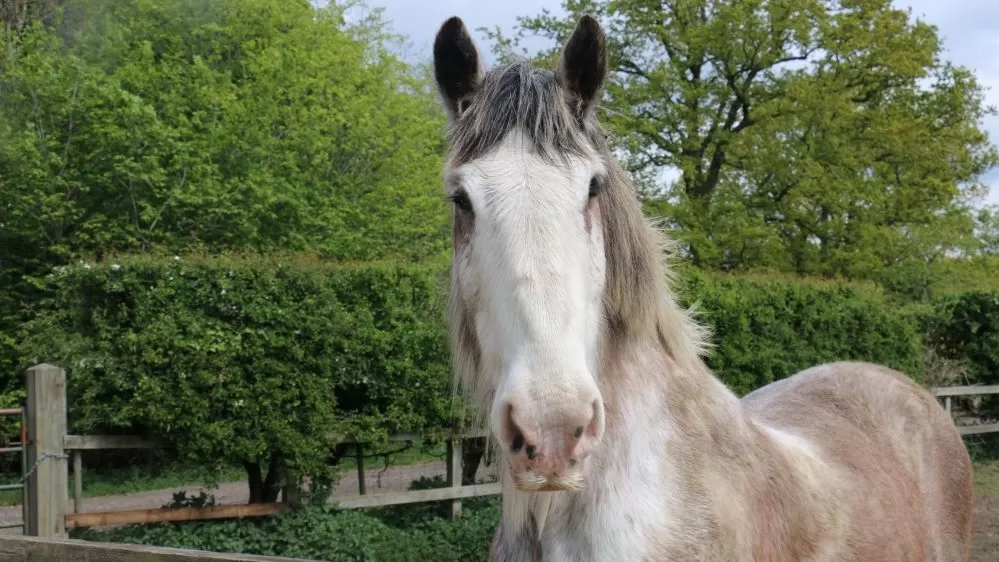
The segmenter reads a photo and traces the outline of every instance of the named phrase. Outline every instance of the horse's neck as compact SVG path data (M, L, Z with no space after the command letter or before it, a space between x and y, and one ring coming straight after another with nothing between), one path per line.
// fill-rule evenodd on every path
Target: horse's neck
M733 440L744 442L756 432L739 399L720 381L712 375L700 358L676 358L656 340L650 341L634 340L621 345L607 356L603 371L607 379L601 381L601 390L607 405L608 436L604 446L609 450L629 450L641 445L660 452L687 449L706 455ZM712 445L706 449L702 440L708 440Z
M735 560L769 542L785 540L776 518L787 517L802 528L815 526L819 513L803 509L805 498L822 496L821 483L813 476L826 473L823 464L810 454L804 441L755 422L741 402L700 360L675 360L661 346L636 344L622 352L614 375L621 386L607 389L613 400L613 426L605 443L604 472L589 475L595 485L622 492L625 509L642 510L631 519L650 522L658 533L647 546L656 554L643 554L633 559L669 560L701 558ZM722 533L730 539L718 542L716 533ZM599 511L607 506L586 505ZM707 553L703 549L724 549Z
M522 554L535 553L543 543L546 560L635 559L666 559L695 555L704 545L715 543L706 535L726 523L719 520L719 509L743 510L750 491L769 485L766 480L775 476L764 468L776 453L773 442L749 419L739 400L697 360L681 365L658 343L634 341L619 345L605 357L601 372L600 388L605 400L607 427L603 444L592 458L585 491L579 494L521 494L504 482L504 525L509 549L523 549Z

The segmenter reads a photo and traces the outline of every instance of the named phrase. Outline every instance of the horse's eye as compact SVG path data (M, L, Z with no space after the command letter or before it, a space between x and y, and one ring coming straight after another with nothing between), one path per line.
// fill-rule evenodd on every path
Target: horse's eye
M600 185L596 177L593 177L590 182L589 189L588 197L591 199L598 195L600 187Z
M452 202L460 211L471 214L473 210L471 202L466 192L462 190L460 190L451 195L450 199Z

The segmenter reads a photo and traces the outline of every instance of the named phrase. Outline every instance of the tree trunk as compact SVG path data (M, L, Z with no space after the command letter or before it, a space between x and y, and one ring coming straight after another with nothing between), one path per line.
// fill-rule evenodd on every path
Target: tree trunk
M279 457L275 455L269 461L266 477L263 473L260 462L243 462L248 475L249 493L249 504L277 502L281 489L280 480Z
M485 452L486 442L486 438L476 438L466 440L462 452L462 469L461 482L463 486L474 485L476 473Z

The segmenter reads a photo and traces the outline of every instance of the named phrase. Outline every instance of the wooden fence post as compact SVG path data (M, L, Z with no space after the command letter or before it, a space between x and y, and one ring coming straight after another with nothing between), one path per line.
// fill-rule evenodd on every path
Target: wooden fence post
M462 441L460 437L456 436L451 436L447 442L447 458L446 477L448 485L453 488L460 488L462 485ZM451 502L451 507L449 515L452 518L460 517L462 512L462 501L454 498Z
M67 407L65 370L50 364L39 364L26 370L27 399L26 404L27 441L25 449L28 471L25 501L25 530L27 535L48 538L67 538L65 518L68 504L68 459L63 448L67 427Z
M366 494L365 475L363 449L363 445L360 443L355 443L354 447L355 451L356 465L358 477L358 490L360 496Z
M285 483L282 492L282 502L290 507L299 507L301 504L301 488L299 479L290 475L285 475Z

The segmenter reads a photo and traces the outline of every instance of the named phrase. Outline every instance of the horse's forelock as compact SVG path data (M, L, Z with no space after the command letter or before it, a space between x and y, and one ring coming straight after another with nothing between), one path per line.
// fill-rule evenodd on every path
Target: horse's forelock
M512 132L519 129L527 133L539 155L547 159L560 159L572 154L580 154L585 151L588 143L585 135L566 100L566 93L559 84L554 70L532 68L530 61L521 60L491 70L487 73L463 114L450 125L451 163L456 166L482 156L495 148Z

